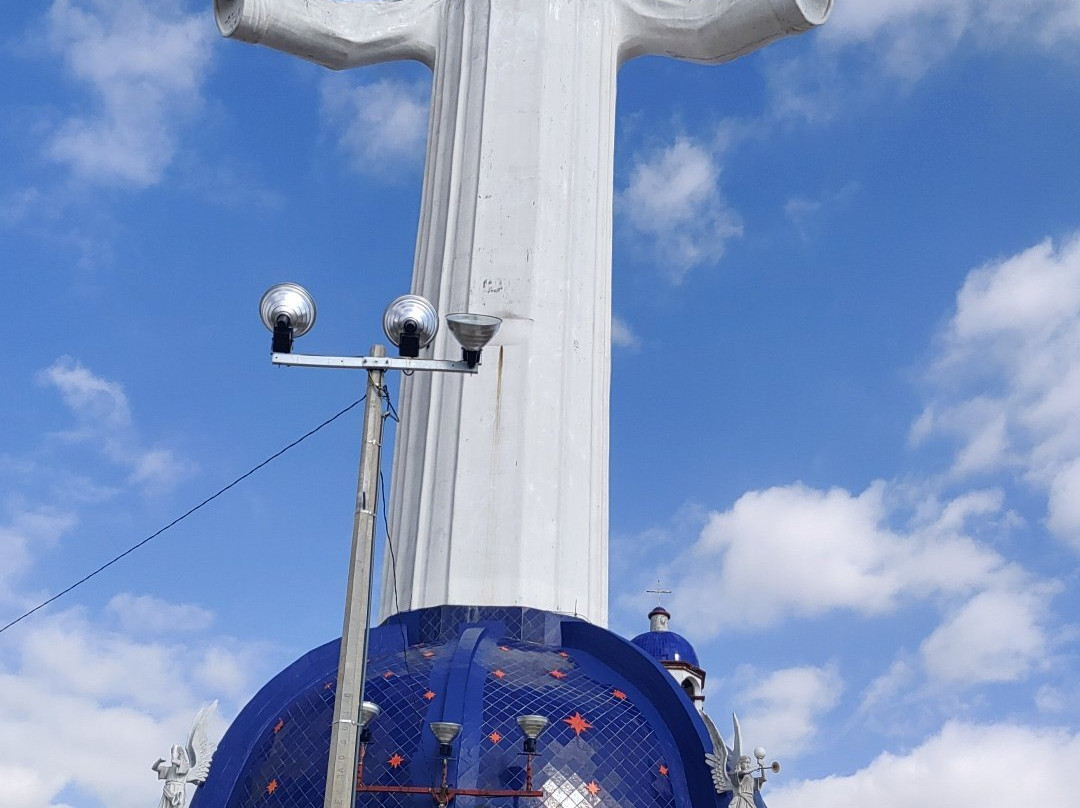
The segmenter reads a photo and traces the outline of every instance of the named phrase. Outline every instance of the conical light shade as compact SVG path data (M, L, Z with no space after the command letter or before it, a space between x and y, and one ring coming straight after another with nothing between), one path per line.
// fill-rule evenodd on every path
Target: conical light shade
M500 318L486 315L465 313L454 313L446 316L447 326L455 338L464 349L472 351L480 351L487 345L497 332L502 322Z
M525 715L518 718L517 722L522 731L529 740L536 740L549 724L549 720L547 717L538 715Z
M434 735L441 744L450 745L462 729L462 725L450 722L431 722L429 726Z
M375 703L368 701L363 701L360 712L360 727L366 727L381 713L381 708Z

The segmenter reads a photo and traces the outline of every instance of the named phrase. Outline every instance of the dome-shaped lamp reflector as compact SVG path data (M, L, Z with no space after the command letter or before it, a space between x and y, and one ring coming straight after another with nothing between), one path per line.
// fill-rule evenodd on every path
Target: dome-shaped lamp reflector
M453 313L446 316L448 329L463 348L463 357L470 367L475 367L479 362L481 351L487 345L497 332L502 322L500 318L488 315L465 313Z
M377 718L381 711L381 709L376 703L368 701L363 701L360 710L360 730L359 741L362 743L368 743L371 739L371 724Z
M302 336L312 329L316 319L317 311L315 303L310 293L303 287L298 284L286 282L274 285L263 294L259 304L260 317L265 326L274 333L272 349L275 353L291 353L293 339Z
M536 754L536 742L541 733L545 730L549 723L549 718L539 715L524 715L517 718L517 722L522 731L525 736L525 754Z
M381 713L381 709L376 703L368 701L364 701L361 706L360 715L360 722L361 726L366 727Z
M439 742L439 753L440 757L450 757L452 753L452 743L462 729L462 725L451 722L431 722L429 725L432 732Z
M419 295L403 295L392 301L385 311L383 319L383 328L388 339L399 348L399 355L403 357L417 357L420 350L431 343L438 331L438 319L437 312L429 301Z

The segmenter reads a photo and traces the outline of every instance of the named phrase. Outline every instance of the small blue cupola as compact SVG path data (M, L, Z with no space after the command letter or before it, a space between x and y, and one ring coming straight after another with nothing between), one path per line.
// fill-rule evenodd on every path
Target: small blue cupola
M631 642L662 664L676 680L700 710L704 699L705 672L700 666L696 652L691 643L683 636L669 629L670 613L662 606L658 604L649 614L650 630L633 638Z

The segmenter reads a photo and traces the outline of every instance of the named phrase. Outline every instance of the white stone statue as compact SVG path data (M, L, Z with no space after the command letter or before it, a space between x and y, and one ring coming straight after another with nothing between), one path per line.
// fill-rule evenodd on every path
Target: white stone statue
M202 784L208 776L213 755L218 745L209 740L206 731L206 725L219 704L216 700L200 710L193 723L186 746L175 745L171 747L169 760L161 758L151 767L158 775L158 779L165 781L159 808L185 808L187 800L186 787L188 783Z
M755 766L750 756L742 754L741 728L737 716L733 713L733 745L730 752L709 716L701 713L713 742L714 752L705 754L705 759L710 768L715 789L720 794L732 792L729 808L756 808L754 796L766 781L766 768L763 763L766 753L764 748L758 747L753 751L759 763ZM780 764L774 761L769 768L774 773L780 772Z
M432 68L434 76L419 230L411 291L429 298L441 313L470 311L504 318L477 377L465 379L456 374L417 374L405 381L395 455L390 516L398 576L384 564L382 615L436 605L525 606L581 615L599 626L607 623L611 248L616 74L623 62L652 53L710 64L725 62L826 21L833 0L378 0L214 0L217 24L224 35L285 51L336 70L391 60L417 60ZM457 348L442 329L431 355L450 356Z

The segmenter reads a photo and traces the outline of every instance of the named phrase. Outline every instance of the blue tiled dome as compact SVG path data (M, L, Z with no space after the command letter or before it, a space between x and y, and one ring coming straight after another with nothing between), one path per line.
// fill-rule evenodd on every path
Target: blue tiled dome
M689 641L677 633L667 630L646 632L633 638L632 643L644 651L653 658L659 661L679 661L688 663L696 667L700 667L696 653Z
M449 785L469 789L521 789L524 785L522 736L515 719L523 714L540 714L550 718L534 766L534 787L546 795L538 800L459 796L459 808L517 804L551 808L598 804L626 808L715 808L727 801L716 796L703 755L710 747L705 727L689 699L661 666L620 637L585 622L530 609L444 607L400 614L370 633L367 699L382 707L364 757L364 784L432 786L441 772L435 739L427 727L430 721L453 721L465 727L455 743ZM269 682L240 714L220 743L208 781L196 793L191 808L322 808L339 647L336 640L308 653ZM357 806L431 808L429 794L363 793Z

